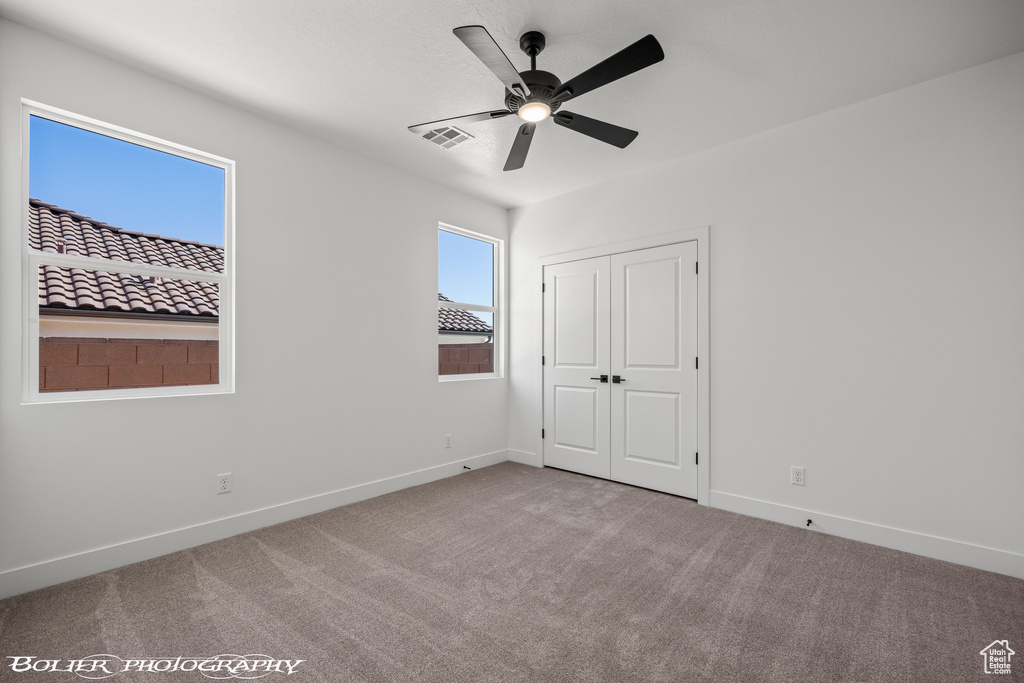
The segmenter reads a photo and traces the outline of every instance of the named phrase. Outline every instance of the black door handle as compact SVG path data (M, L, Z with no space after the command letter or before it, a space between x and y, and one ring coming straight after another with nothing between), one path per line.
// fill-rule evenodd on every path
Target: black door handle
M593 377L589 379L596 380L600 380L601 383L607 383L608 381L608 376L607 374L603 374L598 377Z
M626 380L618 375L613 375L612 378L612 383L624 383Z

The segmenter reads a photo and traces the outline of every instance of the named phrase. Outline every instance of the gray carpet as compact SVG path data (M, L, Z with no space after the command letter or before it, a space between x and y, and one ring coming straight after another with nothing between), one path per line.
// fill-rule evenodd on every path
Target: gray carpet
M106 652L126 659L259 653L282 659L304 659L292 675L272 672L261 681L941 681L1024 680L1024 581L704 507L687 500L565 472L506 463L13 598L0 602L0 655L69 660ZM1016 649L1011 676L986 676L979 651L998 638ZM6 658L0 679L28 683L84 680L70 672L13 672ZM201 673L121 672L110 681L207 681Z

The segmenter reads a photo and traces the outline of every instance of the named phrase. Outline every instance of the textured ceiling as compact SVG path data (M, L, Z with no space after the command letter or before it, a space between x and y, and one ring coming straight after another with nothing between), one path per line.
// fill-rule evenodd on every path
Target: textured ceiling
M507 207L522 205L656 165L762 131L1024 50L1024 0L573 0L184 0L0 0L0 14L404 169ZM484 24L518 69L528 69L528 58L517 48L520 34L535 29L547 35L547 46L537 65L565 81L651 32L659 39L667 56L663 62L572 101L565 109L640 131L638 139L623 151L545 121L539 124L526 166L518 171L501 171L519 121L514 117L463 126L475 139L447 151L406 131L411 124L503 107L503 86L450 31L466 24Z

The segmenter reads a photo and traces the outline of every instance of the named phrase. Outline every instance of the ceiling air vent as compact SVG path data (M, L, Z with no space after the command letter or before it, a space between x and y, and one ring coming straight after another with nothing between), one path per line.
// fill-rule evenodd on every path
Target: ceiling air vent
M473 138L473 136L455 127L443 127L428 131L422 138L440 146L445 149L450 149L457 145Z

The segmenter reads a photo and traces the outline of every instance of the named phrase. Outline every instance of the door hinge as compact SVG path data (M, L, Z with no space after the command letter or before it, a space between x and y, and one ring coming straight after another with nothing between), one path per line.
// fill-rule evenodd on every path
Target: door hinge
M545 431L542 427L542 434L541 438L544 439L545 437Z
M699 262L695 262L695 273L698 274L699 274Z
M542 355L542 366L545 365L545 356Z
M699 369L699 357L697 358L695 358L695 369Z
M699 452L697 453L695 453L695 465L699 465Z
M546 284L544 283L542 283L542 292L545 292L546 290Z

